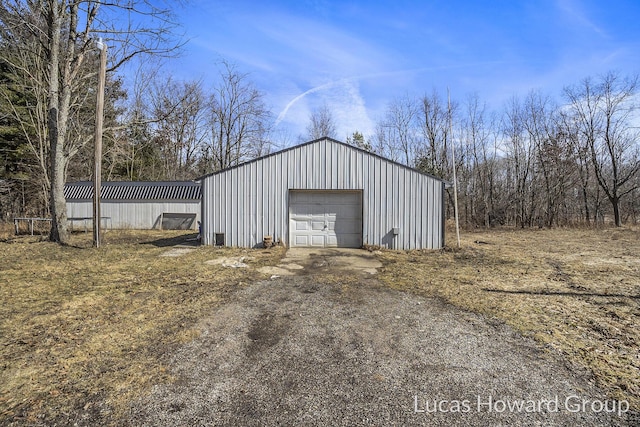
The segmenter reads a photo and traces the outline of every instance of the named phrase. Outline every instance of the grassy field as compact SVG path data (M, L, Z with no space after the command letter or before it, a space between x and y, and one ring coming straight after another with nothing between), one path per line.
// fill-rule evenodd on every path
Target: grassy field
M185 235L177 232L107 232L101 249L91 249L91 233L75 234L73 245L64 248L31 236L14 238L8 230L0 241L0 425L11 423L69 424L69 420L98 419L115 425L131 399L148 392L152 384L173 380L166 368L172 350L197 336L196 322L227 298L230 291L265 276L252 269L228 268L205 262L220 256L248 256L249 266L275 265L285 252L281 249L259 250L196 248L179 257L162 257ZM640 232L630 229L574 230L560 229L464 233L462 250L396 252L383 250L379 255L384 265L378 278L389 287L443 299L458 306L502 320L539 341L551 351L559 352L570 362L591 370L599 384L613 397L629 400L636 409L640 406Z
M640 231L631 229L578 230L574 229L537 230L503 230L462 234L462 249L448 249L437 253L416 251L404 253L386 251L381 254L384 266L380 279L393 288L440 298L454 305L506 322L525 335L533 337L551 351L560 352L568 362L586 368L592 372L598 384L613 398L628 400L635 409L640 409ZM453 233L449 233L448 244L454 246Z

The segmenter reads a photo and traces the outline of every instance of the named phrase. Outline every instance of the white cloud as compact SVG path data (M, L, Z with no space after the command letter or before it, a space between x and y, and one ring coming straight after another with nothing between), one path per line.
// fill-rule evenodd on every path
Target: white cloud
M580 1L574 0L558 0L557 3L559 8L566 13L566 14L572 21L577 23L582 26L590 29L601 36L608 37L608 33L604 30L588 17L587 13Z
M295 71L332 76L341 76L357 74L361 74L367 71L376 71L388 63L393 55L389 52L385 52L345 31L338 28L305 18L284 14L273 14L265 17L249 18L256 30L265 37L265 42L272 46L272 50L266 54L287 68L289 72Z

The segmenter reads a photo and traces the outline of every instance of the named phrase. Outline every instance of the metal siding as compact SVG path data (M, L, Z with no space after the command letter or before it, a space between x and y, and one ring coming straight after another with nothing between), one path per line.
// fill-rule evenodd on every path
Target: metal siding
M130 202L122 201L103 201L101 204L101 216L110 218L111 219L104 223L109 229L149 229L158 228L160 223L160 219L163 213L192 213L196 215L196 219L194 223L194 230L197 226L197 221L201 219L200 205L200 201L179 202L149 201L134 201ZM73 201L67 203L67 218L93 218L93 206L92 202L77 202Z
M239 170L237 188L238 186L238 196L236 200L238 204L237 227L238 227L237 236L245 236L245 244L239 243L240 246L252 246L250 233L248 233L247 227L249 220L246 202L249 196L248 191L248 184L247 177L250 176L250 166Z
M203 244L207 245L211 245L215 244L214 235L213 235L216 225L213 221L214 216L213 213L214 206L219 206L220 202L220 197L213 198L211 197L202 197L202 233L203 231L202 240ZM220 194L219 188L215 186L219 183L209 180L202 180L202 192L203 196L209 194Z
M432 195L433 202L429 204L428 209L428 216L430 223L429 225L432 230L435 227L437 227L437 222L435 217L434 219L434 215L439 211L438 206L440 205L436 201ZM428 193L431 195L435 194L435 182L430 183ZM430 236L431 238L429 244L434 247L437 237L437 233L435 233Z
M369 239L370 244L375 235L374 230L383 230L383 224L381 214L382 202L383 198L382 196L383 186L379 184L384 181L383 170L381 166L383 162L379 159L371 156L370 161L371 165L368 178L373 184L373 189L367 193L369 194L369 215L366 217L371 219L368 224L368 228L367 232Z
M392 185L393 215L393 222L389 227L400 227L400 233L394 240L392 247L394 249L398 249L402 247L402 242L404 234L407 231L401 225L401 217L402 213L400 205L401 200L400 196L400 177L401 169L393 166L394 165L389 165L392 170Z
M388 214L389 212L387 205L389 202L388 197L388 185L383 185L383 183L388 184L389 180L388 181L386 162L378 158L376 166L376 171L372 173L373 176L372 181L379 192L378 200L375 206L375 213L378 219L378 225L370 230L370 235L372 239L371 244L376 244L384 246L383 237L388 232L389 222Z
M201 220L201 242L205 245L211 245L211 240L209 237L209 225L210 225L207 221ZM203 197L201 201L201 207L200 205L201 213L201 218L204 219L209 212L209 208L208 204L212 202L214 198ZM201 183L202 194L209 194L209 185L211 181L206 181Z
M229 238L230 242L230 246L239 246L240 244L239 240L240 238L238 227L238 205L237 201L240 196L237 186L238 180L239 169L233 169L229 175L230 179L228 185L228 203L231 207L231 215L228 219L231 232Z
M405 224L411 221L415 223L415 216L417 213L415 199L415 184L412 178L416 175L412 173L405 173L405 184L409 193L405 203L408 208L405 213ZM417 239L416 230L418 224L416 224L407 230L407 235L406 237L407 243L411 249L415 249L417 245Z
M394 249L439 248L442 242L442 223L443 184L440 180L381 158L331 140L325 139L286 150L206 177L202 179L204 244L213 244L215 232L225 232L227 245L251 247L260 244L265 234L289 243L289 212L288 191L292 189L362 190L363 242L376 245L387 245ZM392 227L401 227L400 235L390 238Z
M234 230L234 235L238 237L236 244L233 246L250 246L249 242L250 242L249 236L245 236L243 224L247 221L244 215L244 206L245 190L244 185L245 181L243 176L246 168L236 170L234 191L235 195L233 202L236 207L236 213L234 220L236 228Z
M413 227L407 227L411 220L411 199L413 198L411 194L412 188L409 181L409 172L405 169L399 169L400 173L400 179L398 183L398 195L402 198L401 207L400 218L403 230L401 235L403 237L401 245L409 249L413 249L411 242L411 232Z
M274 158L276 167L273 169L281 172L276 174L275 173L275 178L270 181L275 183L275 189L277 193L272 195L274 203L272 211L270 213L272 216L272 228L266 231L269 235L273 234L272 236L275 241L280 237L280 231L282 228L282 219L285 215L282 211L282 204L286 191L285 189L288 178L288 173L284 167L286 163L283 157L278 156ZM268 194L271 195L268 188L266 188L262 191L267 191ZM289 158L288 154L285 158Z
M72 202L67 202L67 218L93 217L93 206L92 202Z
M426 196L421 199L420 204L420 220L421 234L420 247L429 247L427 229L428 231L428 221L429 221L427 208L428 204L428 200L431 194L427 193L428 184L425 180L421 180L420 190L420 194L425 194Z
M445 183L441 182L438 189L438 193L441 197L439 205L440 211L440 240L438 243L438 247L445 247L445 225L446 217L445 219L446 211L445 206L446 200L446 196Z
M249 221L247 225L249 227L249 231L251 238L251 244L256 245L259 239L257 229L258 218L257 217L257 199L255 191L255 187L256 181L259 177L257 170L257 164L253 163L251 167L252 170L250 176L248 177L249 181L249 196L247 201L248 205L248 213ZM256 180L251 180L251 176L256 177Z

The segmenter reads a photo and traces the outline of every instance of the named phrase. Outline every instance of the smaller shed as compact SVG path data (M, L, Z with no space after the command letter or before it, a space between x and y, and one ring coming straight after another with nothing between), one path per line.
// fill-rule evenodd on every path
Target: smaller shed
M101 214L103 226L107 228L122 229L197 229L197 224L200 219L201 193L199 183L191 181L169 181L159 182L123 181L121 182L103 182L101 189ZM84 226L93 217L93 183L88 181L67 183L64 189L67 206L67 216L72 227L76 228Z

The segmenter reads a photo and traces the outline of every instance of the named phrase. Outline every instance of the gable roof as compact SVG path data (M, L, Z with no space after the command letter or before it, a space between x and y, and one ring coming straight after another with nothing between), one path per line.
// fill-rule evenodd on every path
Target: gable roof
M200 181L205 178L229 171L257 161L284 153L302 147L318 143L326 140L327 141L341 145L349 148L386 161L403 168L429 177L445 183L446 185L448 181L430 174L421 171L398 162L360 148L328 137L324 137L318 139L286 148L239 164L214 172L205 175L197 178L196 181Z
M144 200L200 200L200 183L191 181L121 181L113 182L102 182L101 189L101 200L121 201ZM93 182L87 181L67 183L64 188L65 198L69 201L81 201L92 200L93 196Z

